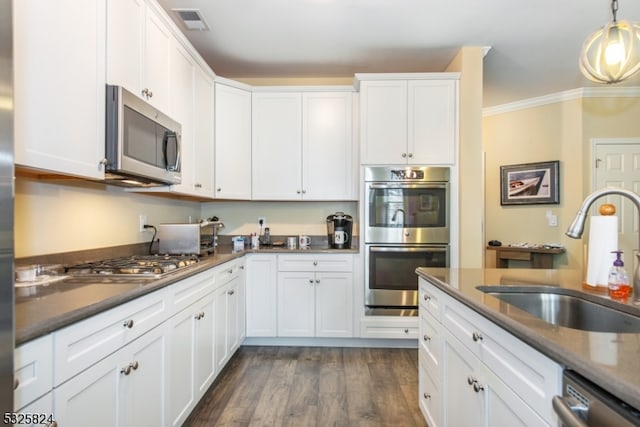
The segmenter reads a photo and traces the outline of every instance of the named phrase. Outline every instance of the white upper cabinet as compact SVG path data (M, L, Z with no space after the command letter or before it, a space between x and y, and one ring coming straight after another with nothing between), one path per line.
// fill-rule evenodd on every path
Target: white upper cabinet
M352 92L259 92L253 94L252 135L252 199L257 200L349 200L354 198L354 178L352 124Z
M162 111L167 112L169 104L169 59L172 46L175 41L166 20L156 11L143 0L119 0L107 2L107 80L110 84L123 86L133 93L144 99Z
M458 137L458 73L437 73L432 75L420 74L410 79L408 75L356 75L360 79L361 105L360 113L361 151L361 164L409 164L450 165L455 164L456 149Z
M214 197L214 110L215 106L214 95L214 81L212 77L199 67L196 66L194 80L194 104L195 108L194 115L194 139L193 144L194 148L193 165L193 191L197 194L208 197Z
M216 82L215 90L215 198L247 200L251 199L251 171L249 167L251 160L251 93L249 88L242 88Z
M303 150L302 184L304 200L320 200L339 199L346 200L354 198L354 178L352 120L352 92L310 92L303 94L303 134L302 138Z
M252 108L252 196L254 200L300 200L303 195L301 179L302 163L302 146L301 142L302 128L302 97L300 93L290 93L253 93Z
M15 165L45 170L93 179L104 179L104 168L101 162L105 156L104 136L105 128L105 1L64 0L53 2L30 0L14 1L14 101Z

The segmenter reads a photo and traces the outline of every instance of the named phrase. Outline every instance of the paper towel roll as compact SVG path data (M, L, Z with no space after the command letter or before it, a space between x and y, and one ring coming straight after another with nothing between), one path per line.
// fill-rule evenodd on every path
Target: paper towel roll
M607 286L608 272L616 257L611 251L618 251L618 218L614 215L609 216L592 216L590 219L590 226L588 250L587 272L586 283L592 286Z

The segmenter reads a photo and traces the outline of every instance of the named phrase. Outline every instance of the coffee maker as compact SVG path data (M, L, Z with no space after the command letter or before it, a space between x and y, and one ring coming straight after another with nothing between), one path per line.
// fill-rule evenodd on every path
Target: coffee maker
M347 249L351 248L353 220L351 216L342 212L337 212L326 217L328 240L330 248L339 249Z

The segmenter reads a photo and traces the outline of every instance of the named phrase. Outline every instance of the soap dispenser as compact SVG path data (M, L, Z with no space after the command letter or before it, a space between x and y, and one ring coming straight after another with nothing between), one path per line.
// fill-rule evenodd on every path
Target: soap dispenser
M624 268L624 264L621 258L623 251L611 251L616 254L616 259L610 269L608 277L608 293L611 298L621 299L625 299L629 296L631 289L628 276Z

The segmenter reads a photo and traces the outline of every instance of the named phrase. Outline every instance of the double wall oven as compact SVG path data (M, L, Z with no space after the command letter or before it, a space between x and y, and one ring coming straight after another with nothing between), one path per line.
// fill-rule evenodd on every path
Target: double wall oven
M449 168L409 166L404 167L369 167L364 169L364 195L365 199L364 214L365 259L366 270L365 279L365 302L367 315L417 316L418 300L418 281L414 270L419 267L449 267L449 205Z

